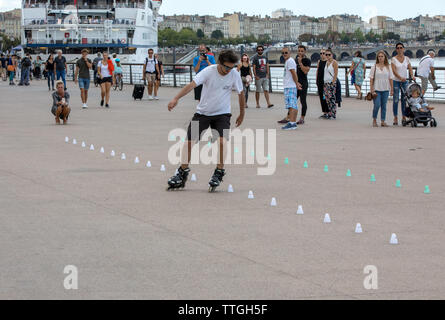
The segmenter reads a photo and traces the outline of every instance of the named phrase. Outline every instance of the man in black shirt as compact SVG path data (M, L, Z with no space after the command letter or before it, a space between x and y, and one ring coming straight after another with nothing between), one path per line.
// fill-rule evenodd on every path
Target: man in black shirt
M7 61L3 53L2 52L0 59L0 75L4 82L5 80L6 82L6 68L7 70L6 63Z
M64 56L62 56L62 50L58 50L57 52L57 56L54 60L54 72L56 76L56 78L58 81L61 77L65 87L64 89L66 90L66 78L65 80L67 68L66 60Z

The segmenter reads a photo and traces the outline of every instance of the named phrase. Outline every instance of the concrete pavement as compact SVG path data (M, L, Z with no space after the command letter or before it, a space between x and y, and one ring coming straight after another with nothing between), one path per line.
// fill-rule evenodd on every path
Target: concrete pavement
M68 126L56 126L50 111L50 97L44 82L33 80L31 87L9 87L6 82L0 82L0 299L397 299L445 299L445 252L442 247L445 239L444 197L445 187L445 108L438 104L434 113L439 124L437 128L371 128L371 103L346 98L336 121L319 120L320 109L317 97L308 97L309 109L306 124L291 132L281 132L276 121L285 114L282 94L271 94L274 109L256 109L251 99L242 128L277 129L277 170L273 176L258 176L253 165L228 165L221 192L208 194L207 183L215 166L191 166L198 182L189 182L184 191L165 192L166 182L177 167L168 163L167 154L172 142L167 141L170 129L185 127L195 111L195 103L189 94L171 114L166 107L168 101L179 89L161 88L159 101L136 101L131 98L132 87L112 93L110 110L99 108L99 88L90 88L89 110L80 110L79 89L72 83L68 84L73 111ZM75 265L79 272L79 290L64 290L65 265ZM375 265L378 270L378 290L366 290L363 285L365 265ZM389 241L392 232L397 234L400 245L390 245ZM95 145L95 151L80 148L81 141ZM364 234L354 234L356 222L362 223ZM322 224L326 211L331 214L332 224ZM63 142L66 136L77 139L77 146ZM295 215L298 204L303 205L305 215ZM272 196L277 198L278 206L272 209L269 205ZM239 113L234 95L232 101L234 117ZM387 121L392 124L392 106L388 106ZM248 190L254 190L255 200L247 200ZM235 193L226 193L228 184L234 185ZM423 194L425 184L430 186L431 194ZM119 160L120 152L126 152L127 160ZM375 174L377 182L369 183L370 174ZM396 178L401 180L402 188L395 188ZM112 148L117 153L115 158L108 156ZM153 168L144 168L147 160L151 161ZM329 173L322 172L325 164L329 165ZM136 155L142 164L132 163ZM165 163L166 173L158 170ZM348 168L353 176L345 177ZM310 167L303 169L305 159ZM103 145L105 154L98 152Z

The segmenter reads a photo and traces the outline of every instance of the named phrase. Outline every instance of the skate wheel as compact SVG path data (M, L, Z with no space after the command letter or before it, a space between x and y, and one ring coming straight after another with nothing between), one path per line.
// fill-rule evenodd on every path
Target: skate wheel
M216 188L215 186L209 186L209 192L214 192Z

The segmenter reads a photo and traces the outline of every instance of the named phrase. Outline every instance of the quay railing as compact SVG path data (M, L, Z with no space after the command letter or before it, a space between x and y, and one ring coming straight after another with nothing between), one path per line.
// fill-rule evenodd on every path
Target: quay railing
M165 76L161 78L161 86L182 87L186 85L194 79L195 72L192 64L179 64L163 63ZM445 67L435 67L436 82L442 88L434 92L430 83L424 98L428 100L445 103ZM143 63L121 63L124 83L130 85L143 83L142 77ZM270 64L269 83L269 92L283 92L283 80L284 65L280 64ZM341 84L342 97L353 97L357 96L357 92L355 88L351 83L351 78L349 74L350 66L339 66L338 77ZM317 96L318 92L316 81L316 67L318 66L313 64L308 74L308 94ZM370 70L372 66L366 66L366 75L362 87L363 97L370 91ZM67 78L72 81L74 73L74 62L70 62L68 66ZM251 92L255 90L254 80L249 89ZM93 76L93 71L91 71L91 80ZM420 79L416 80L420 85Z

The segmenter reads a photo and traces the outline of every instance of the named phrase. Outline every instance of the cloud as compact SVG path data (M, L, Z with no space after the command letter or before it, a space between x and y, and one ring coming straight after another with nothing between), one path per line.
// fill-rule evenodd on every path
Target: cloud
M378 9L376 6L372 5L368 5L364 7L363 12L364 13L362 17L362 18L365 22L369 22L370 18L374 17L378 15Z
M0 12L5 11L12 10L10 9L20 8L21 6L21 1L19 0L0 0Z

